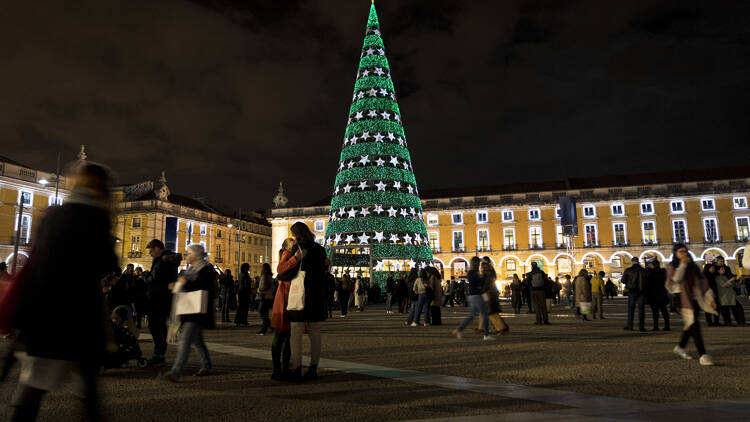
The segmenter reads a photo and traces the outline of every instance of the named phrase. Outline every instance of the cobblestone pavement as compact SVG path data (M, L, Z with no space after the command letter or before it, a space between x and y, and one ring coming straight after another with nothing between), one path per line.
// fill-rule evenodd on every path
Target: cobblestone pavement
M562 305L553 308L550 326L534 326L533 314L506 315L511 332L487 343L468 329L461 341L450 334L466 313L464 308L443 308L443 326L405 327L403 315L386 315L379 305L341 319L337 312L325 325L321 380L296 386L269 380L271 336L254 336L259 320L252 315L250 328L235 328L228 323L206 333L216 370L216 375L204 378L185 377L177 385L155 380L155 370L132 367L106 371L101 378L103 405L109 420L243 420L248 418L314 420L354 417L362 421L405 420L512 420L516 421L673 420L743 420L749 403L750 327L704 327L705 343L717 366L701 368L696 360L683 361L671 352L680 334L681 323L676 314L672 332L629 332L622 330L625 322L625 303L622 299L605 303L605 319L583 322ZM44 401L40 420L78 420L78 403L69 393L62 391L51 394ZM8 403L18 375L15 369L8 382L0 385L0 400ZM146 333L140 341L145 354L152 348ZM187 372L197 370L197 358L192 354ZM7 408L1 407L0 420L8 419ZM174 356L176 347L171 346L168 360ZM648 311L647 329L652 325ZM695 355L692 343L687 349Z

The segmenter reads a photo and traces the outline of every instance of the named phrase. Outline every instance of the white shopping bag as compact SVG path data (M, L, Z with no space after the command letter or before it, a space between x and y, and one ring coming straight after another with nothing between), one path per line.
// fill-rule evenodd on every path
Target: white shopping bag
M199 291L184 292L180 292L175 295L176 304L175 313L177 315L182 315L207 313L209 295L207 290L197 290Z
M299 311L304 310L305 302L305 286L304 288L305 271L299 269L297 276L291 281L290 290L288 298L287 309L289 311Z

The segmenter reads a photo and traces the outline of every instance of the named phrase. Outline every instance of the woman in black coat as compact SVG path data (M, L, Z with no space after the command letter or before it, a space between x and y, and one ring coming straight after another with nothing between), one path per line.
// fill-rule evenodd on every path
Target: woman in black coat
M296 222L290 229L291 233L296 240L302 251L302 260L300 270L305 272L304 286L305 292L304 309L300 311L288 311L291 324L291 344L292 354L291 359L292 379L298 381L302 379L301 369L302 359L302 345L303 333L307 333L310 339L311 347L311 364L304 377L308 379L317 379L317 367L320 359L321 347L320 323L326 319L325 302L325 292L326 252L324 248L315 242L315 238L308 226L301 222Z
M210 302L213 295L213 291L217 274L213 267L205 261L205 253L202 245L194 244L189 247L185 257L189 268L178 277L177 284L175 291L184 292L205 291L204 295L208 303L205 312L180 315L181 327L181 335L177 355L171 370L160 377L173 381L177 381L181 374L190 352L191 346L195 346L202 366L195 376L206 376L211 374L212 366L208 350L203 337L203 328L214 328L214 309Z

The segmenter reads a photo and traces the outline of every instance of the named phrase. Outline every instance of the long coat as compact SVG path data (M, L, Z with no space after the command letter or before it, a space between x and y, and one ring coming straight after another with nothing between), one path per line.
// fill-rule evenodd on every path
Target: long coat
M305 271L304 288L305 286L305 308L301 311L288 311L290 322L315 322L324 321L326 317L325 303L325 267L326 253L324 248L315 242L305 242L301 244L301 248L307 251L306 256L302 259L300 271Z
M214 269L212 265L208 264L199 270L196 278L186 282L183 288L184 292L204 290L208 291L208 297L212 298L216 295L214 290L218 274ZM194 322L205 328L214 328L215 324L214 317L214 306L209 298L209 306L206 313L196 314L181 315L181 322Z
M36 233L34 247L31 253L29 278L20 298L16 324L20 331L19 341L29 356L88 363L99 362L103 355L107 338L106 317L101 283L101 279L117 270L117 258L114 253L114 243L111 234L110 215L107 210L86 204L71 202L64 205L49 208ZM79 262L74 271L62 270L74 262Z
M575 303L578 304L584 302L592 302L592 297L590 284L586 277L578 275L575 279Z

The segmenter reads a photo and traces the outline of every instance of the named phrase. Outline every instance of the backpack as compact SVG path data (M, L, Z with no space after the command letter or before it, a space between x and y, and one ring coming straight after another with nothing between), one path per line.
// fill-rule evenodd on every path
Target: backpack
M545 283L546 279L543 272L541 271L535 271L532 273L531 280L531 286L534 288L541 288L545 287Z

